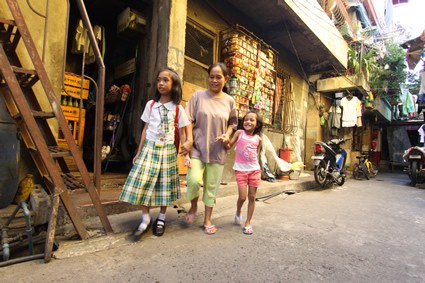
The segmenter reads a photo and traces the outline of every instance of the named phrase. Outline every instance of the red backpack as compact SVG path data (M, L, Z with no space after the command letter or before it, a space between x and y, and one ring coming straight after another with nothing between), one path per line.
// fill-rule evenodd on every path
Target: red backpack
M179 113L179 104L177 104L176 107L176 114L174 124L174 143L176 148L177 154L179 151L180 143L180 139L178 123ZM150 109L151 111L155 102L154 100L153 100L150 106Z

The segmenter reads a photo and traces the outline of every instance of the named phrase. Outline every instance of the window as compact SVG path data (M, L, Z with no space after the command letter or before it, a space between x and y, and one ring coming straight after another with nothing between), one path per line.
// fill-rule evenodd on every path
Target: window
M214 63L214 57L216 37L213 33L205 29L199 25L188 19L186 26L186 42L185 55L191 60L206 67Z

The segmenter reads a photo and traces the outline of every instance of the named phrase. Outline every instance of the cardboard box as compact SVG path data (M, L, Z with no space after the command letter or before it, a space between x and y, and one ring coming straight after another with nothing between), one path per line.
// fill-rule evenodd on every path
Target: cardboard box
M80 99L80 96L81 90L79 87L75 87L67 85L64 85L66 92L62 90L61 93L61 95L65 95L66 96L68 95L74 98L76 98ZM83 99L87 99L89 94L89 90L87 89L83 89L82 98Z
M70 86L81 88L81 76L73 73L67 72L65 72L64 79L64 84ZM90 85L90 80L86 79L84 79L83 82L83 88L85 89L89 89Z

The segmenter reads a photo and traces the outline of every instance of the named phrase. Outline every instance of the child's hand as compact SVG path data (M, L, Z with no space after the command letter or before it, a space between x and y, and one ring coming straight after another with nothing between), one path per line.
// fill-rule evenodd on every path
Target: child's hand
M186 167L191 168L191 160L189 156L186 156L184 160L184 166L188 166Z
M133 159L133 164L134 164L138 156L138 154L136 154L136 155Z
M225 134L221 135L222 136L216 138L216 141L220 141L224 144L228 144L230 140L227 134Z

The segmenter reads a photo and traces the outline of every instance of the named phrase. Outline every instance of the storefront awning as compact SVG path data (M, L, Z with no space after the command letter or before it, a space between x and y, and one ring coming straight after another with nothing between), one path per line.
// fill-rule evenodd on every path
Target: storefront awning
M278 51L283 56L289 52L293 54L301 63L306 73L311 74L329 71L338 72L344 72L347 65L347 58L348 46L340 33L330 19L316 0L305 0L301 1L289 0L267 1L237 0L207 0L206 2L224 18L230 24L240 24L253 32Z
M322 9L316 0L306 0L302 1L292 0L285 0L286 5L294 12L299 20L304 24L303 28L309 36L306 40L305 44L308 45L311 39L316 43L314 45L319 47L319 52L327 51L322 56L330 55L331 59L327 59L333 61L334 66L338 65L344 69L347 67L347 61L348 45L338 30L327 15ZM318 59L321 56L315 52Z

